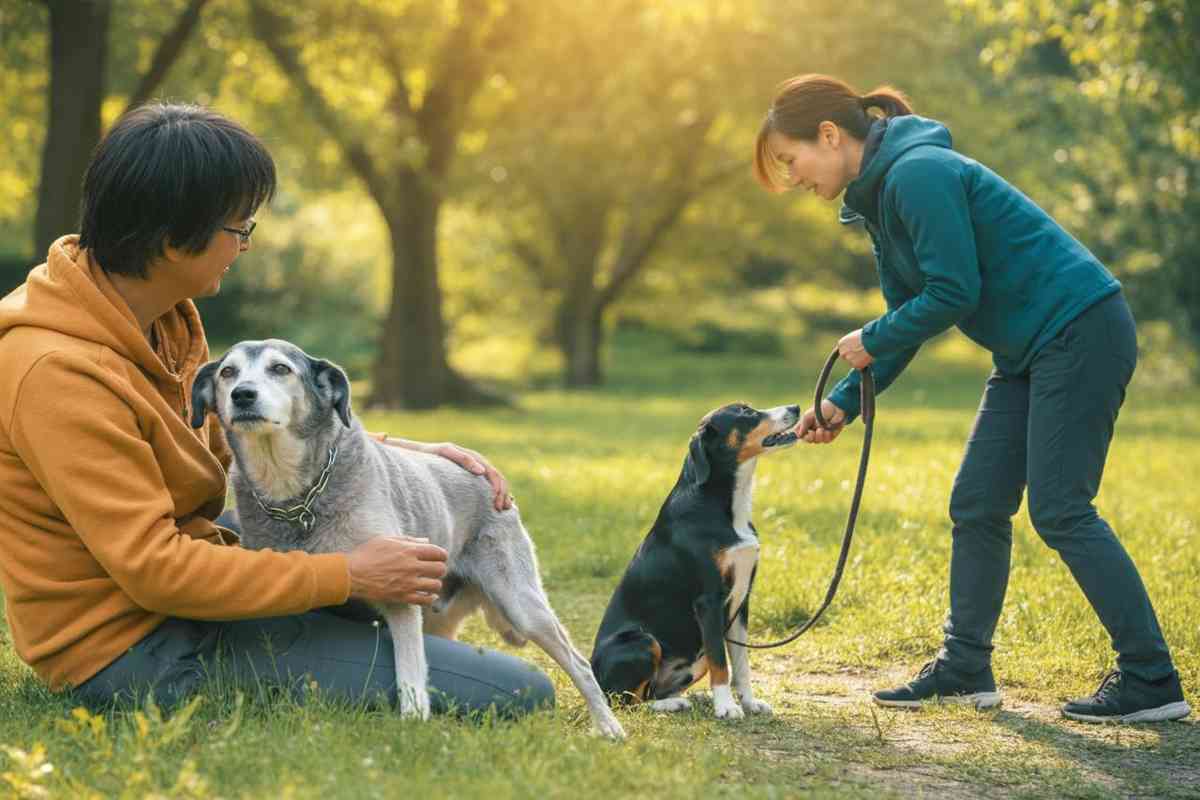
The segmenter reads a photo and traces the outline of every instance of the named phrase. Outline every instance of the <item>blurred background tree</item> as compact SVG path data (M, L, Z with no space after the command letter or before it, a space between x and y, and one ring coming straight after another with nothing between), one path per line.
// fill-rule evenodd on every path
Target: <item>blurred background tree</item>
M34 252L44 252L64 231L74 230L78 222L81 186L86 166L106 124L102 119L102 108L108 95L108 65L110 45L111 0L43 0L48 14L49 42L49 77L46 132L43 148L34 233ZM164 7L147 7L118 32L122 43L113 48L117 57L117 72L124 81L113 80L119 92L131 78L137 78L123 103L125 112L146 102L157 90L186 45L208 0L190 0L158 40L145 27L155 30L161 27ZM146 45L153 45L148 64L136 74L124 61L133 56L140 60Z
M1051 212L1119 275L1135 304L1146 353L1183 354L1182 342L1200 342L1197 244L1200 95L1195 5L1184 1L1145 3L869 0L396 0L320 0L296 5L273 0L99 0L77 3L1 0L0 5L0 152L0 291L12 287L44 256L44 242L75 229L76 200L63 204L95 137L80 119L96 119L97 135L135 99L145 95L208 104L241 121L266 141L280 166L280 193L220 296L201 305L215 345L278 335L344 363L380 405L414 407L482 400L547 381L580 388L602 382L611 357L638 357L638 346L612 349L613 337L653 337L680 349L765 351L786 358L794 343L859 326L880 308L866 236L836 225L836 209L811 197L767 195L749 178L750 145L777 82L808 70L835 73L864 90L887 81L909 92L919 113L946 121L959 149L995 168ZM70 54L93 59L70 80L53 46L56 27L87 25ZM65 123L56 105L78 116Z
M1141 2L953 0L952 7L964 22L977 26L988 38L979 56L993 71L1007 101L1024 109L1026 135L1054 141L1054 179L1063 189L1050 210L1069 224L1121 278L1140 318L1172 327L1194 347L1200 340L1200 140L1200 5L1190 0Z

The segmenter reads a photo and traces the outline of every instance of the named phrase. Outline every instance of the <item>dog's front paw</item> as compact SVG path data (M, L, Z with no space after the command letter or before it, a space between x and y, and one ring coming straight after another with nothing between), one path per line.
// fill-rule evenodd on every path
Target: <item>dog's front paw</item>
M728 686L714 686L712 696L715 716L720 719L742 719L745 714L742 708L735 700Z
M594 732L606 738L616 741L622 741L626 739L626 734L623 728L615 717L610 714L606 717L602 718L594 718L592 727Z
M767 702L750 697L748 698L744 697L741 704L743 711L749 714L756 715L763 715L768 716L773 715L773 709Z
M683 697L671 697L669 698L655 700L650 703L650 707L655 711L666 712L678 712L690 710L692 706L691 701Z

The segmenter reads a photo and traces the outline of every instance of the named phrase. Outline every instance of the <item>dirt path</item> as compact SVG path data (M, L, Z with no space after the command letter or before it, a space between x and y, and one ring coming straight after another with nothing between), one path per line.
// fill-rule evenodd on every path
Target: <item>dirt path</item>
M773 722L747 726L745 742L774 769L788 768L803 786L805 775L830 780L830 765L836 765L835 779L848 789L890 791L900 796L949 798L1035 796L1200 797L1200 727L1195 720L1155 725L1088 725L1062 720L1059 707L1006 691L1002 709L982 713L962 708L942 707L916 712L875 708L868 700L871 689L901 683L912 677L905 670L797 674L786 655L763 654L755 660L756 675L776 713Z

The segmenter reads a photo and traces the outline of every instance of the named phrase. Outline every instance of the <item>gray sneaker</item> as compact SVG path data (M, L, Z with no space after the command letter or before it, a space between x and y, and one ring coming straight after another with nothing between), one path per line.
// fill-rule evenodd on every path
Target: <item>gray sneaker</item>
M1152 683L1134 675L1115 670L1105 677L1093 695L1069 701L1062 708L1063 716L1074 720L1097 723L1108 722L1155 722L1181 719L1188 716L1191 710L1183 695L1177 671Z
M932 701L968 705L974 705L978 710L999 706L1002 699L1001 694L997 689L990 666L976 673L962 673L935 659L924 665L916 678L903 686L873 693L873 699L876 704L884 707L915 708L926 702Z

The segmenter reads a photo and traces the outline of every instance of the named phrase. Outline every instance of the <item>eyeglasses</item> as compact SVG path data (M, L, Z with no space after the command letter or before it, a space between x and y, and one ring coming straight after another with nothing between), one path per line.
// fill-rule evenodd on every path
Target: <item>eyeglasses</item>
M257 221L252 221L247 228L243 229L228 227L222 227L222 230L228 232L235 234L239 237L240 244L244 246L249 244L250 238L257 225Z

